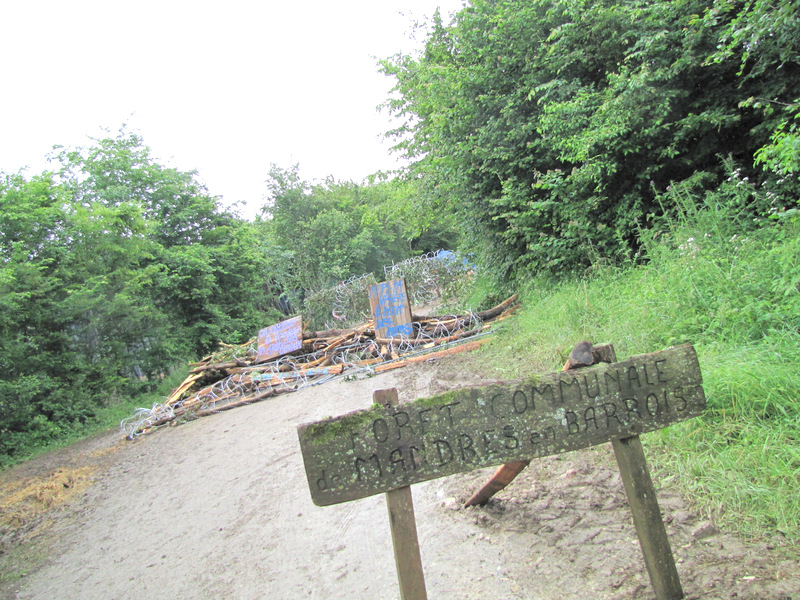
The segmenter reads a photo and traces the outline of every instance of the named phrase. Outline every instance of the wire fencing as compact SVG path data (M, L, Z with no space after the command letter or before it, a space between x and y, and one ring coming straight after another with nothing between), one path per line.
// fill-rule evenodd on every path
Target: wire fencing
M423 306L439 300L448 300L459 297L467 288L473 277L475 266L462 256L450 251L441 250L384 266L384 280L405 279L410 306ZM326 328L344 328L351 327L370 318L370 308L368 296L369 286L379 282L373 273L353 277L332 287L317 291L305 298L303 315L311 322L313 327Z

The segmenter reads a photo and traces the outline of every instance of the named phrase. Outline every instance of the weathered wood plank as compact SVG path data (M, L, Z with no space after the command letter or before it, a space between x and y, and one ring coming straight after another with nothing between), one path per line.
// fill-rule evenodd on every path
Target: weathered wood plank
M523 380L462 388L400 406L382 406L300 426L298 432L312 498L318 506L353 500L426 480L485 467L583 448L660 428L701 414L706 406L700 369L694 349L688 345L629 359L625 361L548 374Z
M619 467L646 566L657 600L681 600L684 596L674 558L658 504L654 487L647 467L641 442L638 436L628 438L611 440Z

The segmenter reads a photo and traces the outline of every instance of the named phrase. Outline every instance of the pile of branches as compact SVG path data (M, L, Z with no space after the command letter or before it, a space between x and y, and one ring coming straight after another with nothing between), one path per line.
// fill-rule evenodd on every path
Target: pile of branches
M414 337L385 339L377 338L372 320L351 329L338 329L303 333L302 350L268 362L256 363L257 339L238 346L222 344L219 351L190 366L191 370L184 382L162 403L155 404L151 409L141 408L131 417L122 421L121 428L129 439L163 425L176 423L258 401L273 396L324 383L338 377L355 377L360 373L373 374L446 355L473 349L485 340L473 340L487 333L492 323L509 316L516 308L517 295L486 311L456 315L413 317Z

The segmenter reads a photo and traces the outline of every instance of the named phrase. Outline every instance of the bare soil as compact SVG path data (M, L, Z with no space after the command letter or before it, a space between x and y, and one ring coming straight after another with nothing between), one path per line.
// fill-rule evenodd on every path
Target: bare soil
M403 402L478 381L463 359L452 358L352 382L341 380L165 429L127 443L115 431L0 474L0 487L21 490L26 482L51 480L54 473L82 472L84 479L60 484L77 492L40 514L21 515L0 537L0 598L106 600L126 597L204 599L234 598L399 599L385 500L380 496L323 508L311 503L296 434L296 425L372 405L372 390L397 387ZM462 508L463 502L492 474L492 468L412 486L429 599L636 599L653 597L610 445L536 461L485 507ZM659 499L686 598L779 600L800 599L800 572L796 552L781 539L743 540L698 515L677 489L660 488Z

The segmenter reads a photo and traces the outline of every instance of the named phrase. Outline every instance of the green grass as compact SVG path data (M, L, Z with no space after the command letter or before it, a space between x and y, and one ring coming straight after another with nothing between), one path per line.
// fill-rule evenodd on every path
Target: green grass
M163 401L186 377L186 369L178 369L163 379L153 391L133 397L110 399L105 406L97 408L93 417L85 422L76 425L71 429L63 429L60 435L54 440L46 444L32 445L22 448L19 452L12 456L0 454L0 469L7 468L50 451L67 446L96 434L100 432L118 428L122 420L131 416L137 407L151 407L154 403Z
M728 527L751 536L783 535L794 543L800 543L800 221L741 223L738 216L715 206L678 216L648 238L648 265L598 269L586 276L554 284L548 280L532 281L523 295L524 309L503 331L484 353L498 377L513 377L560 368L574 344L583 340L612 343L619 358L651 352L682 343L693 343L698 352L709 409L703 417L643 436L658 481L672 481L684 489L699 509Z

